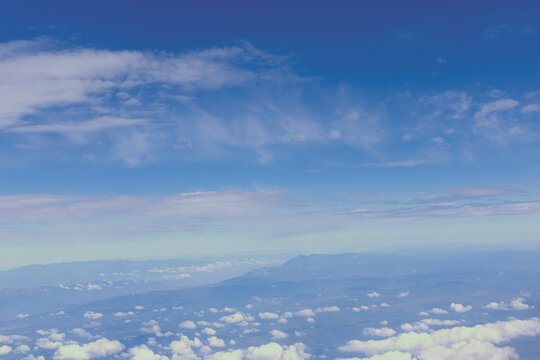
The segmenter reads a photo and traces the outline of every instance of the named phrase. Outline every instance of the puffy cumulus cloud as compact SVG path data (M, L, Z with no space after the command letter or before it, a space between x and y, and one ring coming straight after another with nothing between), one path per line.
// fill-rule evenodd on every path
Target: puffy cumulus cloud
M207 339L207 341L208 345L212 347L225 347L225 343L224 340L219 338L215 336L212 336Z
M293 315L306 317L311 317L315 316L315 312L311 309L301 309L303 310L296 311Z
M130 349L128 350L129 358L131 360L169 360L169 358L168 357L164 355L156 354L150 349L145 345L141 345Z
M135 314L131 311L127 312L118 312L113 315L116 317L121 317L132 316Z
M340 308L337 306L328 306L330 307L326 307L320 308L320 307L316 309L316 312L336 312L340 311Z
M194 329L198 326L192 321L188 320L179 324L179 327L186 329Z
M88 311L87 311L82 315L86 318L93 320L99 319L99 318L103 317L103 314L98 312Z
M65 338L65 333L58 333L56 329L51 329L50 331L46 331L40 330L36 331L41 335L48 335L47 337L36 339L36 346L40 348L52 350L52 349L56 349L62 346Z
M203 334L208 335L214 335L216 334L216 330L215 330L211 328L208 327L204 329L200 332Z
M310 355L306 351L305 345L301 343L297 343L289 346L283 346L273 342L257 347L250 347L244 351L243 349L244 358L248 360L296 360L309 359Z
M444 320L428 318L427 319L423 319L413 324L406 323L401 325L401 328L405 331L426 331L430 330L430 326L453 326L458 324L463 321L457 320Z
M93 337L92 335L85 330L81 328L74 328L73 330L72 328L72 333L73 333L80 337L85 338L89 338Z
M5 344L10 344L14 342L24 341L28 339L27 338L26 336L18 335L1 335L0 333L0 344L4 343Z
M396 351L392 351L383 354L360 358L356 357L352 358L339 358L335 360L417 360L416 358L411 355L413 354Z
M37 357L32 354L30 354L25 357L21 359L24 360L46 360L44 356L42 355L37 356Z
M231 324L234 324L247 325L247 322L252 321L254 320L253 316L249 315L250 314L245 314L241 312L236 312L236 313L229 315L224 316L220 318L220 321Z
M56 360L88 360L90 359L107 357L119 353L124 349L124 345L115 340L110 340L103 338L83 345L74 344L64 345L58 348L54 354L53 358Z
M472 341L453 344L449 347L437 346L424 350L421 354L421 359L450 359L454 360L465 359L492 360L518 359L519 357L513 348L507 346L503 347L497 347L490 343L476 340L470 340Z
M284 313L283 312L282 318L287 319L292 317L293 315L293 313L288 311Z
M387 327L382 327L384 328L364 328L362 332L364 335L369 336L384 337L388 337L392 336L396 334L395 330L392 329Z
M12 352L12 347L11 347L7 345L3 345L1 346L0 347L0 356L10 354L8 353Z
M409 294L409 292L401 292L397 294L396 297L400 298L407 297Z
M430 312L434 314L448 314L448 311L440 308L434 308L429 311Z
M271 337L273 339L283 339L289 336L284 332L276 329L270 331Z
M30 351L30 347L27 345L19 345L14 351L15 353L20 354L24 354Z
M338 347L341 352L356 352L368 355L385 355L391 352L402 352L410 355L414 358L423 359L439 359L443 360L458 359L476 359L480 360L497 359L503 360L508 359L518 359L515 350L509 347L497 347L496 344L503 343L522 336L540 336L540 318L532 318L528 320L512 320L478 325L471 327L457 327L439 330L429 333L408 332L382 340L370 340L366 341L354 340L350 341L344 346Z
M186 336L182 334L180 340L175 340L170 343L169 347L173 355L172 359L197 359L198 357L193 349L194 348L201 348L203 345L201 341L197 338L191 340Z
M377 292L370 292L372 293L368 293L367 296L371 298L374 298L382 296Z
M303 343L297 343L293 345L283 345L273 342L259 346L252 346L248 348L240 349L233 349L226 351L213 352L211 348L202 344L198 339L191 340L184 336L179 340L172 341L168 348L172 354L171 360L199 360L203 359L208 360L306 360L310 358ZM145 344L128 350L130 360L170 360L164 355L156 354L150 349ZM226 343L221 339L213 337L208 339L209 345L216 347L224 347ZM192 349L198 347L198 354ZM231 341L230 344L234 345L236 341Z
M259 313L258 316L261 319L267 319L272 320L280 318L278 317L280 316L276 313L269 312L265 312L263 313Z
M171 336L174 334L170 331L168 331L164 333L161 331L161 327L159 326L158 322L154 320L151 320L143 323L143 327L140 328L140 331L147 334L153 334L157 336L158 337L164 337Z
M219 352L212 354L207 358L210 360L242 360L244 356L242 350L231 350L233 351L223 352Z
M488 309L495 310L527 310L532 309L535 307L530 305L523 303L524 298L515 298L517 299L513 299L510 303L501 302L497 303L498 302L492 302L484 306Z
M457 303L451 303L450 308L454 311L459 313L463 313L471 310L473 306L469 305L465 306L461 304Z

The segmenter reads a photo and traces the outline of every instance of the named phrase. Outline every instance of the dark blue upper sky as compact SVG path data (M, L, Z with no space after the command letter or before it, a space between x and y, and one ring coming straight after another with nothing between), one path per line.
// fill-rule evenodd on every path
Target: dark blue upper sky
M431 89L443 86L472 86L478 80L495 87L519 80L520 86L533 85L538 79L538 38L536 34L540 15L539 6L535 1L303 1L272 2L250 1L204 1L98 1L84 2L62 1L16 1L3 4L0 16L0 38L4 41L47 35L99 48L117 49L182 51L224 45L236 40L247 40L266 51L293 55L299 71L320 76L333 81L350 81L380 92L409 83L416 87ZM448 60L443 70L436 61L439 57Z

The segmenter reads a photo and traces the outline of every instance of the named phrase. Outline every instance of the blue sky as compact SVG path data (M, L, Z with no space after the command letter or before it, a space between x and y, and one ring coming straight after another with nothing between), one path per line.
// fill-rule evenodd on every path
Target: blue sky
M0 20L0 220L1 261L8 267L27 263L125 257L132 258L240 253L418 249L490 246L510 248L537 247L540 206L539 127L540 105L539 66L540 8L532 2L509 1L439 2L327 2L301 1L266 4L248 1L69 2L20 1L1 5Z

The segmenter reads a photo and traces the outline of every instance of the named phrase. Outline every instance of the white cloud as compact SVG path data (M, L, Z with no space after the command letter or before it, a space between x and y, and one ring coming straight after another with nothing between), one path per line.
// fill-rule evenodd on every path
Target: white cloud
M223 352L217 352L209 355L206 359L213 360L306 360L311 357L309 353L307 353L305 345L301 343L297 343L293 345L286 346L273 342L256 347L252 346L246 349L240 349Z
M176 340L171 342L169 346L173 355L173 359L196 359L198 358L194 352L193 348L201 348L203 345L201 341L197 338L191 340L186 336L182 335L180 340Z
M311 317L315 316L315 312L311 309L304 309L297 311L294 313L296 316Z
M3 343L11 344L12 343L18 341L23 341L27 339L27 337L20 335L4 335L0 334L0 344Z
M395 330L392 329L387 327L382 327L384 328L364 328L362 332L364 335L369 336L384 337L388 337L392 336L396 334Z
M434 308L429 311L430 312L434 314L448 314L448 311L440 308Z
M536 104L530 104L523 106L521 109L521 113L524 114L528 114L533 113L540 112L540 105Z
M20 345L13 351L16 353L20 354L24 354L30 351L31 350L29 346L27 345Z
M428 318L427 319L423 319L413 324L406 323L401 325L402 330L409 332L412 331L426 331L430 330L430 326L451 326L456 325L461 323L463 321L457 320L444 320Z
M288 336L285 332L275 329L270 331L271 337L273 339L283 339L287 337Z
M13 349L9 346L7 345L4 345L0 346L0 356L9 354L12 350Z
M296 360L309 359L310 355L305 352L305 344L299 343L288 346L283 346L274 342L256 347L250 347L242 352L247 360Z
M524 298L517 298L512 300L509 304L504 302L498 302L500 303L492 302L486 305L487 310L488 309L495 310L524 310L533 309L534 307L527 304L523 303Z
M88 311L86 311L83 316L86 318L93 320L99 319L99 318L103 317L103 314L98 312Z
M340 308L337 306L330 306L328 307L318 308L317 307L316 312L336 312L340 311Z
M225 344L224 340L217 337L216 336L212 336L207 339L209 346L214 347L225 347Z
M372 340L366 341L354 340L350 341L344 346L338 347L341 352L355 352L370 355L381 355L394 351L408 353L420 359L440 359L445 360L471 358L479 360L498 359L513 359L517 357L515 350L509 347L495 347L496 344L503 343L522 336L540 336L540 319L532 318L528 320L519 320L503 321L468 327L457 327L439 330L429 333L422 333L410 332L391 337L383 340Z
M216 330L206 327L208 328L203 329L201 332L202 334L209 335L214 335L216 334Z
M156 354L150 349L145 345L142 345L129 349L129 352L130 360L169 360L167 356Z
M22 116L34 114L39 110L58 105L66 106L93 102L97 99L104 98L111 90L121 90L124 95L131 88L145 84L172 84L189 90L198 89L214 89L237 85L258 80L270 81L275 80L280 81L282 73L288 71L284 63L284 59L260 51L247 44L234 47L215 48L176 55L133 51L116 51L74 48L75 49L58 49L39 40L25 42L25 48L18 47L19 51L5 50L13 49L16 42L0 43L0 81L3 85L3 94L0 98L0 127L16 123Z
M131 311L127 311L129 312L118 312L113 315L116 317L121 317L132 316L135 314Z
M509 112L518 106L519 102L512 99L501 99L483 105L479 108L481 109L475 113L473 131L478 134L498 141L506 141L509 139L509 135L521 135L517 129L521 129L518 123L510 116Z
M475 119L482 119L491 113L504 111L512 109L518 106L519 102L513 99L501 99L482 105L479 111L475 115Z
M330 139L336 140L341 138L341 132L337 130L330 130L329 135L328 135Z
M356 357L352 358L338 358L335 360L418 360L412 355L413 354L396 351L392 351L383 354L360 358Z
M263 313L259 313L258 316L261 319L270 319L268 320L278 319L279 317L279 315L275 313L269 312L265 312Z
M54 354L53 358L56 360L84 360L107 357L119 353L125 348L121 343L115 340L110 340L103 338L83 345L72 344L59 347Z
M382 296L377 292L370 292L372 293L368 293L367 296L371 298L376 298Z
M369 307L365 305L363 305L359 307L353 307L352 310L356 312L364 311L368 311L369 309Z
M435 162L433 160L425 159L409 159L411 160L391 161L387 162L367 163L363 163L357 164L357 166L366 167L413 167L418 165L422 165L431 163Z
M7 132L18 133L65 133L63 134L86 132L91 132L104 130L109 128L124 127L128 127L147 124L147 121L142 119L134 119L106 116L84 121L76 122L32 125L13 127L5 131Z
M179 326L182 328L187 329L195 329L197 326L194 322L190 320L186 320L178 325Z
M30 354L25 357L21 359L24 360L46 360L44 356L42 355L37 356L37 357L32 354Z
M65 338L65 333L58 333L56 329L51 329L50 331L46 331L40 330L36 331L41 335L49 335L44 338L40 338L36 340L36 345L40 348L52 350L52 349L56 349L62 346Z
M170 331L168 331L164 333L162 332L160 327L157 321L155 320L149 320L151 321L143 322L143 327L140 328L140 331L147 334L153 334L158 337L166 337L171 336L174 334Z
M81 328L74 328L73 330L72 328L72 333L73 333L80 337L85 338L90 338L93 336L85 330Z
M253 317L240 312L236 312L236 313L222 317L219 320L231 324L242 323L253 320Z
M409 294L409 292L401 292L397 294L396 297L400 298L405 297L407 297Z
M472 308L472 306L471 305L463 306L462 304L456 303L451 303L450 308L456 312L461 313L463 313L471 310Z

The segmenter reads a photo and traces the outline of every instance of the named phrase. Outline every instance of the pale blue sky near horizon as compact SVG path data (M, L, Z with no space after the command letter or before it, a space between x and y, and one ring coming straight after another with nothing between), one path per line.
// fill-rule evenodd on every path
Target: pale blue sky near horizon
M540 70L540 6L528 1L418 2L323 1L261 2L96 1L85 3L25 1L0 5L0 261L6 266L76 260L248 254L417 249L538 248L540 229Z

